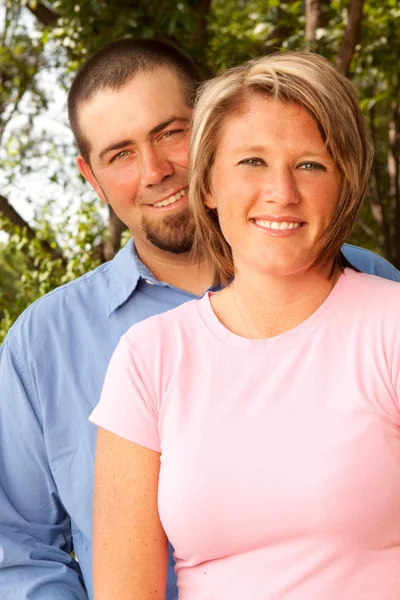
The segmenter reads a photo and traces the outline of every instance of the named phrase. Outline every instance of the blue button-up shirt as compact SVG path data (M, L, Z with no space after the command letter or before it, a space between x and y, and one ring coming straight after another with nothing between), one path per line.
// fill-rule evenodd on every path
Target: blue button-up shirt
M10 331L0 350L0 598L10 600L85 600L92 597L91 568L91 512L96 429L87 419L98 401L108 362L120 338L133 323L177 306L194 296L156 280L136 256L132 242L128 243L112 261L40 299L24 312ZM348 259L359 269L400 281L400 273L382 258L365 250L347 246L344 251ZM167 600L178 598L171 556L167 587ZM70 554L74 550L79 563Z

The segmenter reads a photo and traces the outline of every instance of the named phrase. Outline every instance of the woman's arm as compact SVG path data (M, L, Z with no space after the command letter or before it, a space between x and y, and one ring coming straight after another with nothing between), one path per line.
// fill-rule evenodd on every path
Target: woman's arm
M94 600L147 600L154 598L165 599L168 552L168 542L159 518L157 502L160 454L119 437L99 427L97 445L94 490L93 525L93 568Z

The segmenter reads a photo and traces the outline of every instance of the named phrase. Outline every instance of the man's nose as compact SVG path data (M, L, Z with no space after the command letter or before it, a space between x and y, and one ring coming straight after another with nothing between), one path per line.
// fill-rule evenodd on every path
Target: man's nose
M141 178L142 176L142 182L144 186L150 186L159 184L167 177L173 174L174 168L172 163L165 154L156 148L151 146L142 152L141 169L142 168Z
M265 192L265 201L270 202L282 207L287 205L300 203L300 194L295 175L291 169L287 168L279 168L281 169L272 170L268 179Z

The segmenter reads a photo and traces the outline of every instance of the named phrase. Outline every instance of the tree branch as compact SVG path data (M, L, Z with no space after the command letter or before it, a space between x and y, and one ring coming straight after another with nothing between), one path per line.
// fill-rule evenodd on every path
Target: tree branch
M0 215L2 214L5 218L13 224L26 232L26 236L31 240L37 238L37 235L34 229L25 221L4 196L0 195ZM40 243L43 249L50 255L53 260L61 258L64 264L65 260L59 249L52 247L46 240L40 240Z
M2 33L0 41L0 47L5 47L6 43L8 26L9 24L9 16L8 18L9 11L9 7L7 2L4 11L4 26L2 30Z
M0 212L12 223L17 226L21 228L25 228L30 239L37 237L34 231L31 227L19 214L12 206L9 202L8 199L1 195L0 196Z
M347 13L347 23L342 41L337 58L336 65L340 73L347 77L350 66L359 37L360 32L364 0L350 0Z
M360 217L357 221L357 224L364 233L366 233L369 238L373 240L376 245L380 248L382 248L382 243L379 237L367 223Z
M285 18L288 7L288 0L281 0L276 10L277 14L276 26L274 28L267 36L264 42L263 49L264 54L267 55L271 54L281 49L282 43L290 36L291 32L290 28L286 23Z
M0 144L1 144L4 132L6 127L18 109L18 107L24 95L27 90L27 88L26 88L21 92L19 92L18 96L14 103L14 105L11 110L11 111L5 120L0 119Z
M44 4L40 2L33 3L29 2L26 5L27 9L45 26L52 25L59 17L59 15Z

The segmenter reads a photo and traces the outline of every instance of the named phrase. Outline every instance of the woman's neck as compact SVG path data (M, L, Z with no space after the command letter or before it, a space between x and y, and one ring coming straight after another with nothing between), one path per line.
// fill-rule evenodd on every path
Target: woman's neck
M286 332L302 323L314 313L329 295L340 275L341 271L339 266L332 270L331 266L324 268L314 269L294 275L286 276L274 276L261 273L252 273L248 271L242 274L239 269L234 280L226 289L213 297L212 304L217 316L226 327L235 333L244 337L261 339L272 337Z

